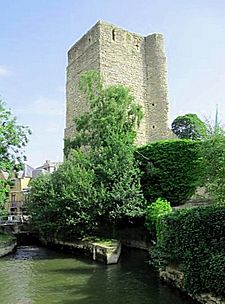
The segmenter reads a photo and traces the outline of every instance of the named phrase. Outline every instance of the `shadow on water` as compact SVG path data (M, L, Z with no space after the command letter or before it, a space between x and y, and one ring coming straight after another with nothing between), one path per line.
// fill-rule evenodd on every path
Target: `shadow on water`
M36 304L52 303L73 304L149 304L187 304L196 303L183 296L178 290L173 289L161 284L157 274L150 266L148 262L148 256L146 252L138 250L123 250L120 262L116 265L107 265L97 264L89 260L77 258L76 257L40 247L21 247L16 254L4 258L7 264L5 269L17 271L14 275L8 276L8 283L13 283L17 291L11 297L5 294L5 301L2 287L7 286L0 281L0 290L1 304L25 304L29 303ZM0 261L0 276L2 267L5 261Z
M141 304L145 304L149 303L154 304L179 304L181 303L186 304L195 303L188 299L177 290L162 285L159 280L157 273L149 266L146 252L135 250L130 251L124 250L119 265L114 265L96 268L86 285L79 290L80 299L76 299L76 303L81 304L96 304L100 302L106 304L132 304L136 303ZM69 304L75 303L73 297L78 294L78 290L73 290L73 288L67 286L63 286L66 293L69 294L71 299L67 299L62 303Z

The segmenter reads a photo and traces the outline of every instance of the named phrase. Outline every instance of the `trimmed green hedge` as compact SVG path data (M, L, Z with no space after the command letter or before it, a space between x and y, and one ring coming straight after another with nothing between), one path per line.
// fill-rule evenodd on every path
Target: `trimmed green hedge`
M170 214L166 215L161 218L160 237L155 248L152 253L153 261L162 267L170 264L179 263L184 273L184 286L189 292L194 293L211 292L218 295L225 296L225 206L215 206L179 210Z
M136 158L139 162L142 173L141 183L145 198L149 201L154 201L159 197L170 201L172 206L178 205L182 203L193 195L197 187L201 185L203 176L201 152L200 148L202 143L198 141L188 140L176 140L158 141L138 148L136 152Z

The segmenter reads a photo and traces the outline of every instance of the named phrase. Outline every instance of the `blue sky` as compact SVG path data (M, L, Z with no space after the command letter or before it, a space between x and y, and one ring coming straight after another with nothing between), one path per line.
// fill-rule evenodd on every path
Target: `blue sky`
M65 70L67 62L67 51L99 18L134 32L144 35L155 32L164 33L166 51L168 62L168 72L170 107L170 121L180 114L191 113L196 113L202 118L212 119L215 114L216 104L218 104L220 120L225 122L225 0L219 0L182 0L160 0L156 1L146 0L135 1L131 0L110 1L106 0L12 0L8 1L0 0L0 95L18 118L19 123L30 126L33 132L27 150L28 163L34 166L40 165L47 159L54 161L62 160L63 134L65 115Z

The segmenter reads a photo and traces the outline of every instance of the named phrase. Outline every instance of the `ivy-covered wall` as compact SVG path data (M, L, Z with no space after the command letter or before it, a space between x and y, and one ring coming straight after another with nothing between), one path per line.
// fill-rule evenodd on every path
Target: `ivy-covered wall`
M160 231L155 249L152 252L153 261L161 268L170 264L174 265L179 264L181 271L184 272L184 280L183 285L186 290L193 294L206 292L210 292L221 296L225 296L225 206L212 205L208 207L203 207L188 209L183 209L166 215L161 218L160 225Z
M141 183L144 194L146 199L151 202L155 201L159 197L166 199L170 202L172 206L178 205L184 202L193 195L197 187L201 185L204 173L203 166L202 168L201 147L202 143L200 141L186 140L176 140L157 141L138 148L136 152L136 158L139 162L139 165L142 172Z

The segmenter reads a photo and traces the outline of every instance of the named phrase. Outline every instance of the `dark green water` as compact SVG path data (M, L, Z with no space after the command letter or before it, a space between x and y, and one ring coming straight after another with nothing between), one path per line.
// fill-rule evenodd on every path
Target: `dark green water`
M145 252L137 250L131 250L123 252L119 264L108 266L92 262L85 259L79 259L72 256L61 253L44 248L35 246L24 246L18 248L17 252L4 258L0 259L0 304L49 304L53 303L76 304L189 304L194 303L182 295L176 290L162 285L159 281L158 276L148 264L148 258Z

